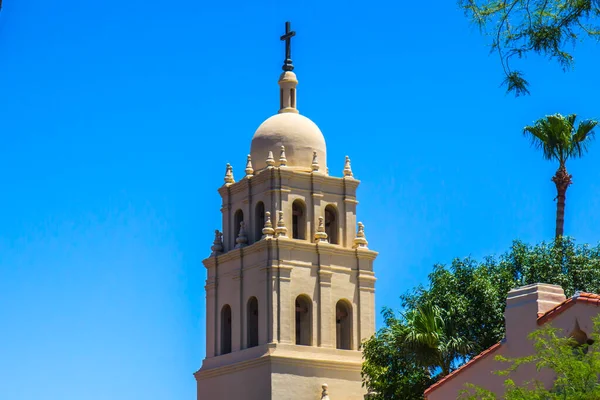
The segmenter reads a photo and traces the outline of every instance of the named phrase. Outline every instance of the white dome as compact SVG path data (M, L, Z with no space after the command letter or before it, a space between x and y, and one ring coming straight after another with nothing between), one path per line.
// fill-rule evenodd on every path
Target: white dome
M287 162L286 166L296 170L311 171L313 152L317 152L319 171L327 173L327 160L325 139L318 126L309 119L297 113L291 112L283 112L269 118L261 124L254 134L251 145L251 152L252 162L255 170L259 170L265 167L269 151L272 151L277 166L282 145L285 146L285 150Z

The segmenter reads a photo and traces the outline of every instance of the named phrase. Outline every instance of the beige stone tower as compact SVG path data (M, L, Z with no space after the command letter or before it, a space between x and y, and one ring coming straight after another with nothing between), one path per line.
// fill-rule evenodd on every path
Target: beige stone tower
M296 109L296 87L298 82L291 63L289 41L293 34L286 23L287 31L283 38L288 44L284 71L280 77L280 110L260 126L253 137L244 177L236 183L231 166L227 165L224 184L219 190L222 200L222 232L216 231L211 256L203 261L207 271L206 288L206 356L200 370L196 372L198 400L263 400L274 399L313 400L322 398L323 384L327 384L330 398L341 400L363 399L364 392L361 386L361 341L374 333L375 324L373 263L378 253L368 249L363 226L356 218L358 180L353 177L349 157L339 163L341 177L329 176L325 139L317 126Z

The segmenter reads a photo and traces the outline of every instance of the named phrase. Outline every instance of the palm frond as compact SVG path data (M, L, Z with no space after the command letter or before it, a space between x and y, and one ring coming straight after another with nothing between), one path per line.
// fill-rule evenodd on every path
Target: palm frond
M538 149L542 150L543 157L548 160L557 160L563 168L567 159L574 157L580 157L587 152L589 143L594 134L593 129L599 123L594 120L582 121L575 130L576 114L570 114L565 117L560 114L549 115L535 122L534 125L524 127L523 134L531 140L533 146Z
M595 133L594 130L598 123L598 121L592 120L589 120L580 122L572 138L572 148L573 146L572 155L575 157L582 157L588 151L588 147L590 143L594 138Z

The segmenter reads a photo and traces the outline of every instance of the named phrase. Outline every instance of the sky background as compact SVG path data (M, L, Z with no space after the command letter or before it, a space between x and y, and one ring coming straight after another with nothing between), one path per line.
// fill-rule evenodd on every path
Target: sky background
M600 118L598 103L600 47L591 42L577 45L575 70L565 75L557 65L535 57L520 64L531 81L532 96L515 99L498 86L503 79L497 57L488 55L487 41L466 19L453 1L419 2L380 1L244 2L169 0L75 1L5 0L0 15L0 396L4 400L151 400L196 398L193 374L204 358L204 269L201 262L210 252L214 229L221 228L219 187L228 161L233 165L235 176L241 179L254 130L279 107L277 81L285 50L279 39L288 18L297 34L293 42L293 58L299 80L298 109L318 124L327 139L329 172L341 175L346 154L350 155L359 186L359 220L365 223L369 247L381 253L376 261L378 313L382 306L400 307L398 295L425 281L434 263L449 263L455 257L502 254L517 237L531 244L553 238L556 190L550 180L557 166L544 160L521 135L522 127L551 112L577 113L583 118ZM581 242L596 244L600 237L600 144L594 144L588 157L568 164L574 183L567 195L566 232Z

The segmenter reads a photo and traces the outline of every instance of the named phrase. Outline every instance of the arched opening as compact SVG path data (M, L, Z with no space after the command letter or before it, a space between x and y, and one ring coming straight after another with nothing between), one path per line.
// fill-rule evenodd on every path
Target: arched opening
M264 228L265 220L265 208L263 202L257 202L255 209L255 229L254 240L257 241L261 240L262 236L262 229Z
M299 239L306 240L306 215L304 203L300 200L295 200L292 205L292 214L293 218L292 225L292 234L294 239Z
M338 216L337 209L332 205L328 205L325 209L325 229L328 236L329 243L335 244L339 244L338 239Z
M231 307L228 305L224 305L221 311L221 354L226 354L231 353L232 347L232 328Z
M302 294L295 299L295 315L296 345L312 345L312 323L311 319L312 307L312 303L309 297Z
M346 300L339 300L336 305L336 348L339 349L352 350L352 323L351 306Z
M235 212L234 217L234 223L233 230L234 234L233 241L234 245L239 233L240 229L240 225L244 220L243 210L239 209Z
M589 350L589 346L593 345L595 341L591 338L581 329L577 320L576 321L573 330L570 335L571 339L573 339L572 346L575 353L583 352L583 354L587 354L588 350Z
M252 297L248 300L247 307L247 348L258 346L258 302L256 297Z

